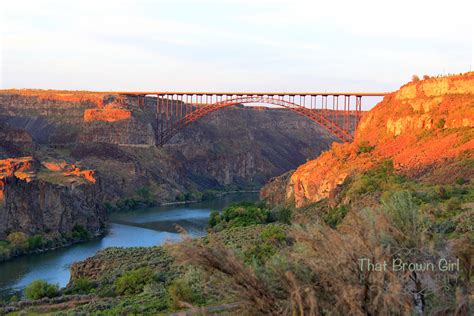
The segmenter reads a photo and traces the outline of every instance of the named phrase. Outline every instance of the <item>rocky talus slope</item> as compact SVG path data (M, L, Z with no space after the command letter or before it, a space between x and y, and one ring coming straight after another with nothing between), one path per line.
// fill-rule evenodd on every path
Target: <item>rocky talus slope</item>
M367 170L378 164L385 159L391 159L398 173L433 183L452 183L458 179L472 179L474 175L472 164L474 145L474 72L465 74L438 78L432 78L406 84L397 91L388 95L373 109L364 115L357 129L354 142L350 144L335 144L315 160L311 160L297 168L287 182L277 178L271 182L268 186L278 186L280 191L284 191L284 202L301 207L331 196L344 181L353 174ZM267 188L262 191L262 196L273 201L268 192L274 191Z

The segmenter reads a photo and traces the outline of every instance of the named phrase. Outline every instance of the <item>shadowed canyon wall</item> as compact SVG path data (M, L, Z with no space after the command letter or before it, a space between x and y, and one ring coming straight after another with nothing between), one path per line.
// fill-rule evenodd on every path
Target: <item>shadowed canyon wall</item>
M97 170L102 180L101 185L107 199L112 200L135 195L138 188L146 188L153 198L160 201L173 201L182 193L215 189L225 190L258 188L270 178L292 169L317 155L328 147L336 139L322 128L305 118L283 109L234 106L217 111L188 126L169 143L162 148L156 147L157 127L155 100L147 97L144 107L139 107L136 99L106 93L30 90L2 90L0 94L0 129L6 136L0 142L0 154L3 158L31 155L41 160L61 159L87 169Z

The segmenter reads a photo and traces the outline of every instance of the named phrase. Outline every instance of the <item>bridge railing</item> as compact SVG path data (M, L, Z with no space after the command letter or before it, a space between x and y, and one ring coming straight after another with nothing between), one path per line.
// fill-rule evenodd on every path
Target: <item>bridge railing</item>
M140 107L151 105L155 106L156 124L158 135L157 143L161 145L166 143L185 126L205 116L212 112L230 105L241 104L268 104L285 108L300 114L317 123L344 142L348 142L352 140L354 132L362 115L362 97L383 97L387 93L347 92L293 92L289 93L283 92L173 92L121 92L120 94L132 99Z

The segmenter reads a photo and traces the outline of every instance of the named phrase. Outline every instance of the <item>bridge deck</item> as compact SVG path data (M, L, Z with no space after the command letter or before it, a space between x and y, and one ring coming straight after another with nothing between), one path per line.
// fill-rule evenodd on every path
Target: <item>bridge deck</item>
M150 95L207 95L221 96L223 95L236 96L254 96L252 95L261 96L313 96L317 95L332 96L351 96L382 97L390 93L388 92L322 92L197 92L175 91L152 91L130 92L112 92L114 93L124 95L133 95L137 96Z

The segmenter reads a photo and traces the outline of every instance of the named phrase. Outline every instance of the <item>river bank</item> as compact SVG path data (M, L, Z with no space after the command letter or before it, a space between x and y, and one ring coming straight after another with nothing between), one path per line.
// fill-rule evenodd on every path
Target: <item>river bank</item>
M258 193L241 193L225 194L213 200L182 205L169 205L111 214L110 223L108 230L104 237L48 252L18 257L0 264L0 296L5 297L16 295L27 285L36 279L44 279L51 283L56 283L63 287L68 283L70 275L69 267L72 263L83 260L94 255L97 251L110 247L148 247L162 244L168 240L176 240L180 238L175 228L176 223L181 226L192 236L200 236L205 234L209 215L212 210L219 210L231 203L246 200L258 200Z

